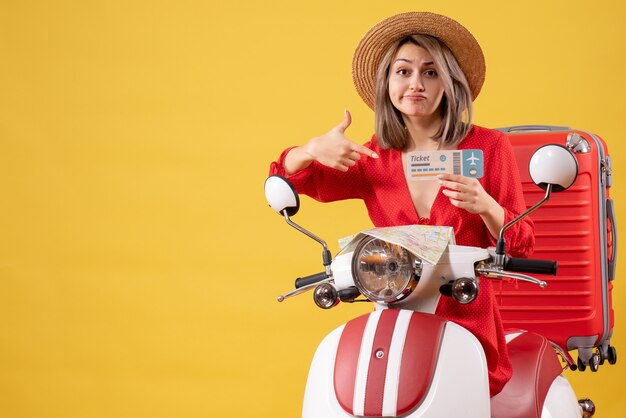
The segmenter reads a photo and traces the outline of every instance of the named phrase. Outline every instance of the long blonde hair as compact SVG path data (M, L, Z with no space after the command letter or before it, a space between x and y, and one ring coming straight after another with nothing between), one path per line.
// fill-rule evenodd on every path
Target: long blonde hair
M375 119L375 130L377 141L382 148L390 148L400 150L406 149L410 144L409 134L405 127L401 112L396 109L389 98L389 82L391 63L401 46L407 43L412 43L426 49L433 58L434 64L443 83L444 93L440 107L442 114L442 124L433 139L447 145L456 145L464 138L471 127L472 115L472 95L465 76L453 54L445 44L432 36L420 34L416 34L404 38L395 43L385 54L378 67L376 76Z

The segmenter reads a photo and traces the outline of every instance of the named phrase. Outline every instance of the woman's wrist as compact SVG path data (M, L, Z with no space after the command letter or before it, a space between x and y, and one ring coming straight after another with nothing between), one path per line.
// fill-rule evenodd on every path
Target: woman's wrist
M498 237L500 231L504 224L504 219L505 215L503 207L496 201L491 197L490 198L491 202L490 203L487 210L480 215L488 229L490 233L494 238Z
M285 158L283 165L285 169L286 174L292 175L299 171L308 167L315 159L307 149L308 142L306 145L293 148L288 152Z

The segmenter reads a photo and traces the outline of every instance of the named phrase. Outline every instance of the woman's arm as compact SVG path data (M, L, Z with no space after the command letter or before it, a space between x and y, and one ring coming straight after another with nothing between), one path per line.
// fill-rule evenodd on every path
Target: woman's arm
M504 211L504 225L528 209L523 194L521 179L512 146L505 134L499 133L494 149L491 154L489 168L491 175L486 187L489 193L502 207ZM513 257L527 257L532 254L534 247L534 224L530 217L526 217L507 230L505 234L507 245L507 250Z
M361 159L361 155L377 158L377 156L371 149L353 142L345 136L345 132L351 123L351 114L346 109L344 120L338 125L323 135L313 138L303 146L296 147L290 150L284 161L285 172L290 175L308 167L313 161L317 161L323 165L332 168L342 171L346 171L353 166Z
M270 175L276 174L288 177L297 191L320 201L331 201L362 197L367 186L362 170L357 166L363 162L362 156L373 158L378 158L375 152L363 145L356 144L345 137L345 131L351 123L350 113L347 111L343 122L323 135L312 139L303 146L290 148L284 151L276 162L272 163L270 167Z
M450 199L450 203L471 213L479 214L489 231L492 244L494 244L502 227L527 209L522 190L519 173L511 145L505 135L501 134L496 137L490 150L484 150L486 155L485 162L489 165L484 169L487 174L484 182L485 188L478 180L461 176L446 174L440 175L440 182L445 189L441 192ZM510 228L505 235L508 251L515 256L529 256L532 252L534 245L534 224L528 216Z
M459 208L467 210L468 212L480 215L492 237L497 238L500 230L504 224L505 214L504 208L491 196L486 192L478 180L459 175L445 174L438 176L440 184L445 188L441 192L449 198L452 205Z

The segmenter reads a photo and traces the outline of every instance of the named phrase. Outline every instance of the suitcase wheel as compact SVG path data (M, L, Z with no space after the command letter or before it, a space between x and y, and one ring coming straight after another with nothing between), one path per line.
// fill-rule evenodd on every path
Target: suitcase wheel
M598 347L597 353L598 352L600 359L599 365L603 365L607 359L609 363L609 364L613 365L615 364L617 360L617 356L616 349L614 346L608 345L606 348L602 347Z
M594 353L589 360L589 366L591 371L593 372L597 372L600 364L600 356L598 353Z
M617 356L616 349L614 346L609 346L608 353L608 360L611 365L615 364L617 360Z
M587 366L589 366L590 370L593 372L597 372L601 362L601 355L597 353L593 353L589 359L587 364L580 358L582 357L578 357L577 362L577 369L582 372L586 370Z

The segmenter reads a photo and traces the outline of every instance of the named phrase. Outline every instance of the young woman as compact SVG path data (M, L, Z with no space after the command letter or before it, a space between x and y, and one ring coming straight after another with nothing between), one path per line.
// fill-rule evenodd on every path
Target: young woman
M373 223L376 227L416 224L453 226L457 244L482 247L493 245L503 225L525 210L520 181L511 146L505 136L500 132L472 125L472 102L480 91L484 80L485 64L481 48L468 30L452 19L432 13L413 12L396 15L382 21L367 32L356 49L353 61L353 78L358 92L366 103L375 110L375 135L364 145L355 144L344 135L352 119L347 111L343 122L325 134L311 139L305 145L286 149L271 166L270 173L288 177L298 191L324 202L355 198L363 200ZM436 313L461 325L473 332L483 345L487 358L492 396L499 393L512 374L500 318L490 281L484 279L478 299L464 306L448 298L441 298ZM455 149L482 150L485 175L479 179L443 173L433 181L407 181L405 155L412 152ZM527 218L509 229L506 234L509 254L528 257L534 245L532 222Z

